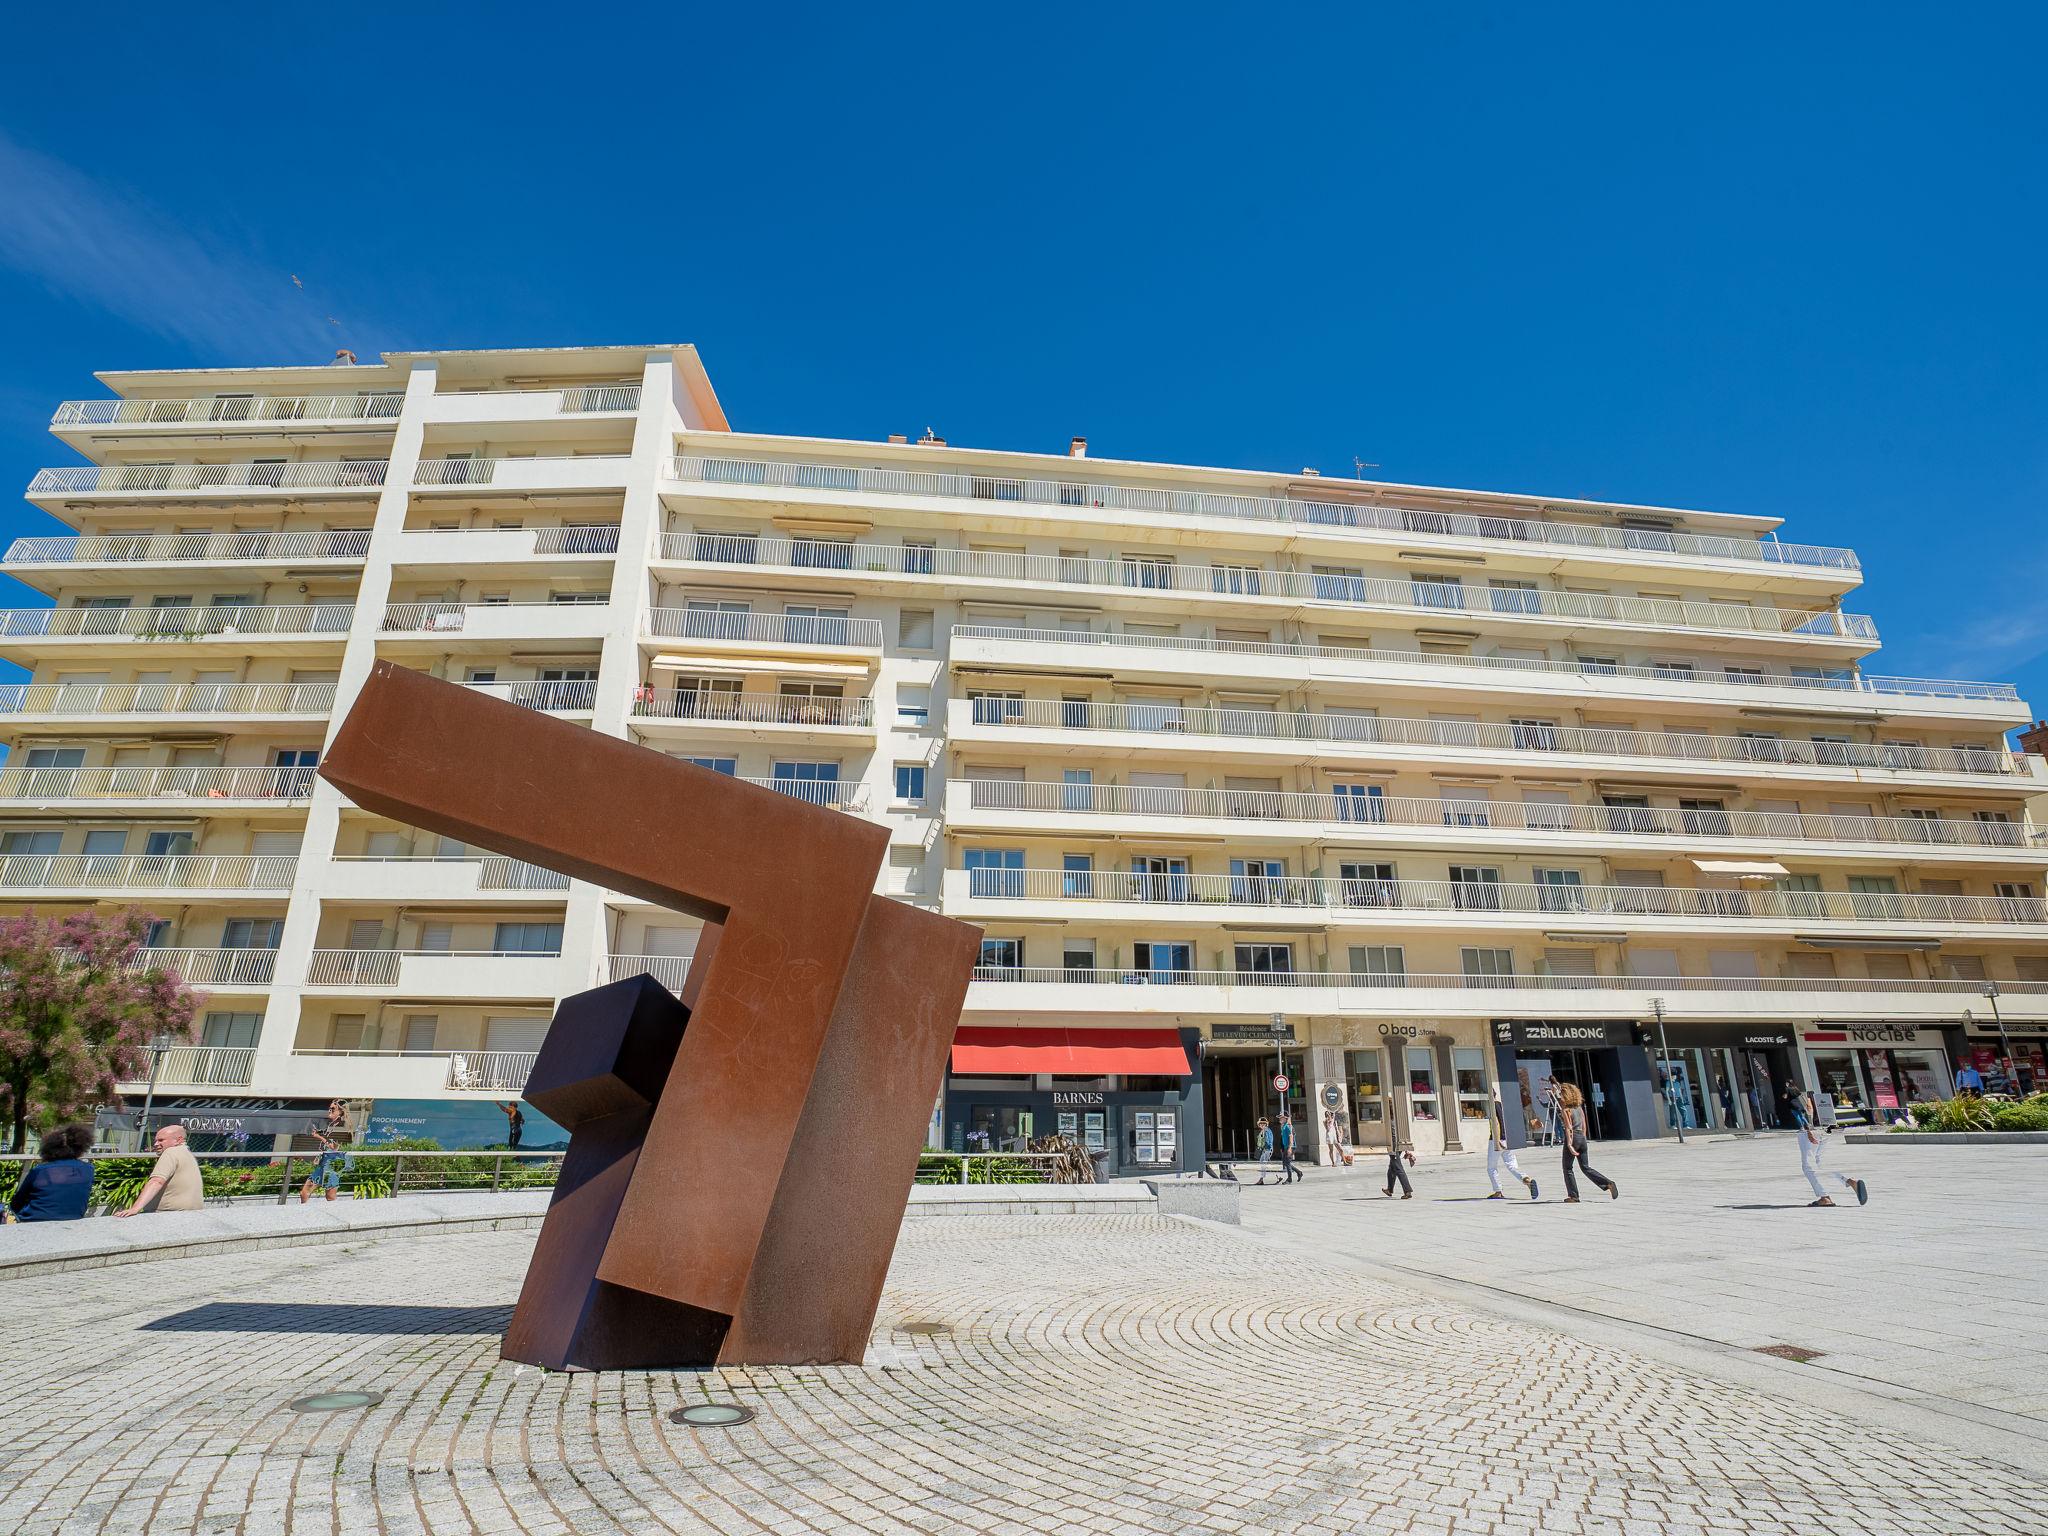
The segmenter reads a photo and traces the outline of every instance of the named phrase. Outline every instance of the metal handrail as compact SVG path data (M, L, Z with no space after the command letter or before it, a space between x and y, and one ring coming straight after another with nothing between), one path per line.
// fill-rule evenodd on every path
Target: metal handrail
M423 958L469 960L530 960L559 961L560 950L479 950L313 949L309 955L306 984L310 986L383 986L399 984L402 961L407 958Z
M1108 967L1017 967L981 965L974 968L973 981L1000 984L1149 985L1380 990L1439 989L1453 990L1636 991L1646 996L1668 992L1826 992L1981 996L1986 983L1973 980L1925 979L1669 976L1528 974L1482 975L1459 973L1383 973L1145 969ZM2048 997L2048 982L2000 982L2000 992Z
M1536 589L1450 586L1420 580L1264 569L1255 565L1179 564L1166 557L1109 559L717 533L664 534L664 558L708 564L977 578L1007 584L1025 582L1142 592L1269 598L1376 610L1472 613L1507 619L1544 618L1672 629L1876 639L1876 626L1869 617L1830 610L1786 610L1737 604Z
M680 992L684 985L693 956L654 956L613 954L607 956L605 978L607 982L616 982L641 974L648 975L672 992Z
M183 605L145 608L37 608L0 610L0 638L133 638L147 640L181 640L272 635L322 635L342 639L353 622L354 609L351 603L288 605Z
M289 890L296 876L298 855L128 854L0 854L0 889L46 889Z
M587 712L594 709L596 685L594 680L523 680L504 682L471 682L463 685L469 690L490 695L540 712Z
M250 424L343 421L394 421L400 413L404 394L397 391L376 391L349 395L199 397L178 399L144 398L65 401L58 406L52 418L51 427L145 424L200 424L228 426Z
M1230 641L1196 637L1160 636L1111 631L1051 631L1012 626L954 625L950 632L954 639L1009 641L1032 645L1127 646L1146 649L1357 662L1372 666L1429 667L1500 672L1542 672L1581 678L1620 678L1668 684L1734 688L1745 692L1760 687L2017 702L2018 691L2013 684L1830 672L1807 676L1759 670L1756 675L1664 669L1578 661L1436 653L1281 642Z
M859 780L809 780L739 775L740 781L816 805L847 811L858 810L865 802L865 787Z
M138 952L129 969L164 969L177 972L189 985L251 987L268 986L273 981L277 951L269 948L216 948L145 949Z
M608 602L567 604L548 602L472 603L439 600L435 601L388 603L380 626L383 632L461 632L470 613L557 611L576 608L608 609Z
M565 413L621 412L638 410L641 400L641 385L627 384L577 386L561 389L562 402L560 409Z
M624 455L537 455L523 458L458 458L424 459L418 461L413 482L414 487L487 487L497 483L499 470L529 467L537 473L540 466L573 464L584 466L609 465L623 471L630 459Z
M248 715L325 715L332 710L337 686L332 683L64 684L0 684L0 714L45 714L79 716L125 714Z
M186 534L164 533L17 538L0 558L0 564L33 565L59 564L226 563L240 561L363 560L372 537L367 529L296 532L226 531Z
M1348 913L1369 910L1540 915L1550 919L1663 917L1879 923L1912 922L2036 925L2048 923L2048 902L2040 898L1793 890L1770 887L1744 889L1586 884L1538 884L1243 874L1150 873L1103 870L977 868L964 871L968 896L975 899L1123 902L1172 906L1213 904L1312 909Z
M1276 498L1108 484L1078 477L1060 480L876 468L848 465L682 455L669 460L666 473L674 480L715 485L940 498L1098 510L1134 511L1179 519L1192 516L1280 524L1326 532L1336 530L1395 532L1406 538L1449 537L1652 554L1672 554L1849 571L1861 568L1853 550L1765 540L1571 523L1522 516L1457 513L1376 504Z
M168 493L221 490L373 490L383 485L388 467L387 460L336 460L237 463L220 465L200 464L81 466L39 469L28 489L28 496L93 494L123 492Z
M572 882L567 875L503 855L336 855L331 856L331 862L342 864L388 864L404 866L433 865L476 866L478 873L477 888L481 890L567 890Z
M975 726L1267 739L1360 746L1421 746L1437 751L1541 753L1707 762L2004 775L2028 772L2025 755L2002 749L1947 748L1788 739L1768 735L1739 736L1533 723L1475 722L1269 709L983 697L968 701Z
M1355 836L1377 826L1446 826L1455 828L1754 840L1767 844L1786 840L2000 848L2030 847L2039 835L2022 822L1730 810L1698 810L1468 799L1356 795L1338 790L1317 793L977 779L965 781L970 809L1121 816L1192 817L1333 825Z
M251 1080L257 1052L254 1046L236 1047L188 1045L169 1047L158 1052L154 1080L156 1088L194 1086L247 1086Z
M534 529L534 551L536 555L563 554L615 554L619 548L620 529L618 524L577 524Z
M745 612L739 613L693 608L652 608L647 617L648 633L656 637L739 642L843 646L879 651L883 642L881 623L875 619Z
M64 800L89 799L301 800L310 796L316 770L309 766L275 767L178 766L93 768L36 768L0 767L0 799Z
M445 1087L457 1091L486 1091L517 1094L523 1093L538 1055L537 1051L457 1051L450 1052Z
M770 723L843 727L871 727L874 720L872 699L866 697L760 696L696 690L644 690L633 699L632 710L636 718L702 722Z

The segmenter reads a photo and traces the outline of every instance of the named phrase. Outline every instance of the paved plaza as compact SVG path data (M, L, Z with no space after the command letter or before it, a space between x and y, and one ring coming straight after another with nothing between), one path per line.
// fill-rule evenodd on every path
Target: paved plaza
M0 1532L272 1532L1063 1532L1787 1533L2025 1533L2048 1530L2048 1469L2007 1452L2029 1414L1963 1355L1933 1363L1917 1403L1893 1382L1911 1358L1888 1341L1938 1336L1952 1355L2024 1293L2021 1242L2039 1273L2041 1162L2006 1152L1874 1150L1872 1206L1835 1212L1722 1209L1804 1200L1788 1144L1610 1149L1624 1199L1575 1207L1479 1205L1484 1171L1469 1157L1424 1165L1414 1202L1387 1204L1361 1174L1316 1170L1294 1189L1247 1190L1243 1231L1151 1217L938 1217L909 1224L898 1248L868 1367L563 1377L502 1364L495 1347L533 1240L530 1231L413 1234L24 1277L8 1283ZM1848 1344L1868 1316L1875 1339L1852 1371L1756 1356L1751 1343ZM666 1409L704 1399L743 1402L757 1419L730 1431L672 1427ZM287 1412L291 1398L337 1387L383 1392L379 1406L324 1416ZM2039 1306L2023 1335L1983 1343L2040 1379ZM1756 1293L1794 1292L1783 1328L1751 1309ZM1972 1169L1995 1167L1996 1198L1974 1198Z

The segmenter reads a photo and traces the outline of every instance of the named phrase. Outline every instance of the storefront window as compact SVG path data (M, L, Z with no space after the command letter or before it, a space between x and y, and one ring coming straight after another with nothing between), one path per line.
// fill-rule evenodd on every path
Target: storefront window
M965 1151L976 1152L1024 1151L1033 1133L1033 1111L1029 1108L977 1105L972 1108L972 1118Z
M1466 1121L1485 1121L1488 1113L1482 1050L1460 1048L1453 1051L1456 1091L1460 1119Z
M1846 1120L1852 1123L1868 1123L1869 1106L1852 1053L1845 1051L1814 1051L1811 1056L1816 1091L1827 1095L1833 1102L1838 1120Z
M1427 1047L1409 1047L1406 1053L1408 1090L1411 1103L1411 1115L1416 1122L1438 1120L1438 1112L1432 1051Z
M1381 1053L1375 1049L1347 1052L1347 1061L1354 1115L1353 1138L1378 1135L1386 1122L1385 1085L1383 1079Z

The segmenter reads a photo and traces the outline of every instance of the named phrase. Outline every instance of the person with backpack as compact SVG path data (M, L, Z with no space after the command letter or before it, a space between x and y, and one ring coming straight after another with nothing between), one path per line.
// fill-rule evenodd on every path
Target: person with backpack
M1574 1162L1599 1187L1603 1189L1614 1199L1618 1199L1618 1183L1602 1175L1591 1166L1586 1154L1587 1126L1584 1095L1577 1085L1566 1082L1557 1086L1560 1138L1563 1150L1562 1169L1567 1194L1565 1203L1579 1203L1580 1198L1574 1172Z
M1516 1160L1514 1149L1507 1144L1504 1112L1498 1087L1495 1087L1489 1118L1489 1136L1487 1152L1487 1171L1492 1190L1489 1199L1504 1199L1501 1174L1503 1168L1522 1183L1532 1201L1538 1198L1538 1187L1536 1181L1522 1172Z
M1828 1194L1821 1180L1821 1163L1826 1137L1833 1126L1824 1127L1815 1097L1809 1091L1791 1095L1790 1104L1799 1145L1802 1171L1816 1197L1808 1207L1832 1207L1836 1204ZM1855 1194L1859 1205L1868 1203L1868 1190L1864 1181L1846 1174L1834 1173L1829 1175Z

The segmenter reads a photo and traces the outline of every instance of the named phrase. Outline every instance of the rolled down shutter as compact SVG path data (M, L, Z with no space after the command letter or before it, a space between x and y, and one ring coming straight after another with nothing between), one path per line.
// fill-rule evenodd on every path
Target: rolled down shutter
M550 1020L537 1017L494 1017L487 1020L485 1049L492 1052L529 1052L540 1050Z

